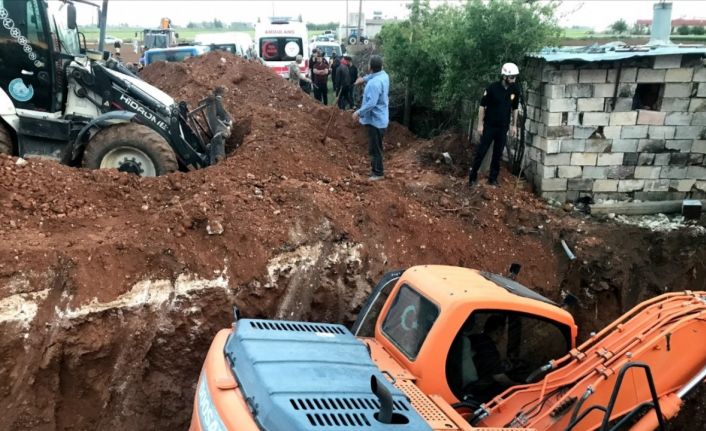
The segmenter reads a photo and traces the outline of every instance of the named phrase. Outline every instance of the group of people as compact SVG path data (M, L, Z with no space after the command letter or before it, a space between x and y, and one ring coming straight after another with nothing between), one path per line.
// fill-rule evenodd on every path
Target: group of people
M339 108L355 107L352 96L355 86L364 85L363 99L360 107L353 114L353 118L366 127L371 169L369 180L376 181L384 178L383 155L383 137L389 121L389 77L382 69L383 64L381 56L371 56L369 67L371 73L359 78L357 69L348 55L340 58L333 54L330 65L321 52L315 49L311 58L311 78L302 75L298 66L302 59L300 55L290 66L290 80L298 84L302 80L313 83L314 98L328 105L328 75L332 76L334 88L336 92ZM513 63L505 63L501 69L501 79L489 85L485 90L480 101L478 130L481 139L470 168L468 180L469 187L475 186L483 159L492 145L493 151L488 178L489 185L497 186L501 159L509 134L514 138L517 134L519 100L521 95L516 80L519 74L519 68Z

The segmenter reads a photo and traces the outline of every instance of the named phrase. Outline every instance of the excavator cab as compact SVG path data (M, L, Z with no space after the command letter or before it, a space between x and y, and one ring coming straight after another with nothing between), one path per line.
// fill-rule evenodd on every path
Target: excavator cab
M401 271L394 271L383 277L360 312L352 331L357 336L370 337L416 377L416 384L424 391L441 393L449 404L462 403L470 407L476 407L488 401L509 387L525 383L537 376L537 371L551 360L565 355L575 345L576 327L570 314L548 299L507 277L468 269L444 266L420 266Z

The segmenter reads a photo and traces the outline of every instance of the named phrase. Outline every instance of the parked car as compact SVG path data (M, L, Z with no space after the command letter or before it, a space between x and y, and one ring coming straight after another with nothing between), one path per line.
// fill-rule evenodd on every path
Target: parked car
M105 43L107 46L111 46L118 42L122 45L123 44L123 40L121 38L113 37L115 36L106 35L105 38Z

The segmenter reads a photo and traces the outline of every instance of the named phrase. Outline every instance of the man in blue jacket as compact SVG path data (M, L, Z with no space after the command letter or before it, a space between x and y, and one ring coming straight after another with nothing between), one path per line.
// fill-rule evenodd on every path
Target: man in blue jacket
M389 88L389 77L386 72L382 70L383 62L381 56L373 55L370 59L369 67L372 73L355 81L356 85L366 84L364 90L362 106L353 115L353 119L358 121L366 127L368 138L368 150L371 161L371 174L368 180L377 181L384 178L383 157L383 136L389 122L389 102L388 98Z

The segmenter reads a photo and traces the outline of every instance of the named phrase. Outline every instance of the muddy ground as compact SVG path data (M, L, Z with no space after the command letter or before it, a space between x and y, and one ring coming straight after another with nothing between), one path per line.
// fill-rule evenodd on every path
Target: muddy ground
M706 250L703 237L690 230L662 233L595 220L576 212L550 206L535 197L525 184L503 173L501 188L466 189L463 167L445 165L439 154L449 151L457 162L467 157L467 145L453 133L428 141L418 139L398 124L391 124L385 137L386 180L369 183L365 134L348 113L322 106L265 67L217 52L179 64L155 64L145 69L141 77L193 106L216 85L226 87L227 107L235 120L235 132L228 144L229 159L205 170L147 179L111 171L88 171L35 160L20 166L13 157L0 157L0 430L185 429L190 419L193 395L202 361L215 331L230 324L234 304L245 316L351 323L374 283L387 270L425 263L459 265L504 273L514 261L523 265L519 281L558 301L566 291L580 298L573 310L584 337L645 298L670 290L706 289ZM579 258L570 263L558 243L564 238ZM702 395L689 406L703 426ZM321 136L331 119L329 137Z

